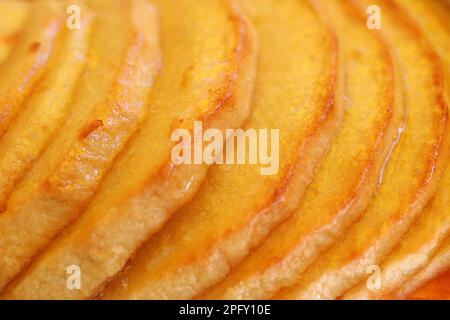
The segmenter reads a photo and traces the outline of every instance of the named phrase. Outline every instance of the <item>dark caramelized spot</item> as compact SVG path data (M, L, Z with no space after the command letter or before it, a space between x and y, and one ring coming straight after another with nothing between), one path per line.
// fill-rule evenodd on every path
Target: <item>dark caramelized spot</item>
M33 42L30 46L29 51L34 53L35 52L38 50L41 45L39 42Z
M7 204L5 203L0 203L0 213L6 212L7 210Z
M171 131L173 131L177 129L183 128L184 123L185 125L185 120L182 118L177 118L173 120L171 124Z
M82 140L86 138L94 132L94 131L103 126L103 121L101 120L95 120L89 124L81 131L80 135L80 139Z

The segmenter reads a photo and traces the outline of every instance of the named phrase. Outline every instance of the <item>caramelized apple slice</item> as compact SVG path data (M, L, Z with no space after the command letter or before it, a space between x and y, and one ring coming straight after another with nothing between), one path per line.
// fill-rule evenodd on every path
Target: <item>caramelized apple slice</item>
M432 280L418 290L413 293L408 295L405 299L412 300L450 300L450 269L448 271L437 277Z
M0 1L0 13L2 17L0 20L0 63L4 61L10 53L11 49L17 42L20 35L20 31L25 19L24 19L28 12L30 6L27 1L22 1L11 0L7 1Z
M370 272L374 272L381 261L398 242L411 226L436 190L436 186L444 166L447 154L448 110L443 98L442 82L443 78L442 68L439 58L416 25L393 3L386 1L379 1L383 17L382 33L398 60L400 71L404 77L404 92L407 109L407 119L403 134L388 163L379 193L358 223L352 225L341 240L311 265L303 274L299 274L297 283L279 294L277 298L333 299L337 297L364 279ZM371 3L365 0L358 2L364 11Z
M78 93L71 102L71 110L65 123L28 175L15 189L7 204L7 210L0 215L0 285L0 289L24 268L31 259L60 231L78 215L80 211L96 190L100 181L141 121L147 110L147 100L160 64L160 54L158 36L158 24L154 9L146 0L116 1L91 1L98 18L93 29L87 66L76 89Z
M222 129L238 127L248 118L256 68L257 43L252 27L231 0L156 0L156 4L161 11L164 65L162 73L151 99L149 116L108 174L91 204L83 215L33 263L29 270L6 290L5 298L65 299L85 298L95 294L101 284L121 270L129 258L148 237L157 230L169 215L192 196L206 173L207 165L173 165L170 152L175 145L171 140L171 134L177 127L192 130L194 120L203 120L204 129L210 127ZM82 290L69 290L66 286L67 268L72 265L80 266L82 274ZM149 17L142 17L144 22Z
M64 11L62 6L62 2L42 0L32 2L30 9L30 14L26 19L27 22L22 30L21 37L0 69L0 136L3 135L28 96L48 65L50 57L54 50L55 42L60 31L64 20Z
M401 288L399 288L393 296L402 298L410 296L434 279L444 274L450 270L450 237L446 239L446 240L438 251L436 255L432 258L429 264L427 265L404 283Z
M347 299L367 299L382 298L387 294L399 287L410 277L427 264L450 232L450 218L448 211L450 204L450 162L448 162L444 175L439 185L438 190L429 208L424 212L416 223L380 267L381 288L372 290L361 284L343 297ZM446 25L449 21L442 16L439 2L423 0L412 1L404 0L396 0L411 16L415 18L441 57L446 70L450 71L450 35L450 30ZM450 93L449 79L447 75L446 81L447 93Z
M79 78L86 64L91 24L88 11L84 10L81 30L73 31L65 28L62 36L55 46L54 53L49 62L47 70L40 81L35 87L34 91L25 103L24 109L18 117L14 124L0 139L0 208L4 208L7 199L17 182L29 169L32 164L39 156L49 142L52 136L62 124L70 109L69 103Z
M370 288L364 283L346 293L343 297L345 299L383 299L403 286L412 277L420 270L424 268L431 261L448 234L450 229L450 218L448 212L450 205L450 199L449 195L450 185L449 165L447 167L444 178L441 182L437 193L429 208L423 214L403 238L399 244L380 266L380 270L379 279L381 287Z
M384 43L366 28L362 17L348 1L316 1L317 11L324 15L337 33L342 54L345 86L337 93L345 98L340 100L346 112L342 129L333 142L313 181L295 214L274 231L257 249L222 282L202 296L202 298L227 299L268 299L279 289L294 282L297 274L301 272L327 247L333 244L349 225L356 220L369 203L375 192L384 162L398 135L398 129L403 121L403 105L394 99L394 78L392 62Z
M208 174L206 180L195 199L178 213L156 237L150 239L139 251L124 275L118 278L106 291L106 298L144 299L183 299L192 297L219 281L256 245L263 240L267 233L296 207L306 187L313 178L315 168L340 123L342 111L334 103L337 50L334 39L318 18L306 1L247 0L242 1L255 22L260 36L261 50L253 116L247 125L247 129L280 129L280 166L277 174L265 176L260 173L261 165L236 165L216 166Z

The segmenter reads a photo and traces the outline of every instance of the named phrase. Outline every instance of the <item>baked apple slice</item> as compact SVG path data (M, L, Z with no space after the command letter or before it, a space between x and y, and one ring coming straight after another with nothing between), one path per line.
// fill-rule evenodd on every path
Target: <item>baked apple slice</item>
M260 242L264 239L270 230L290 214L297 205L306 187L314 177L314 169L325 152L341 121L342 110L334 104L336 87L337 49L335 40L306 1L247 0L241 2L252 17L260 37L261 50L252 117L246 125L246 129L279 129L279 170L272 175L261 175L262 165L219 165L211 169L197 196L172 219L162 231L143 246L124 273L107 289L105 299L184 299L191 298L219 281ZM272 144L272 152L276 151Z
M383 299L389 296L394 292L401 288L407 283L411 277L414 279L414 275L429 264L441 245L449 234L450 226L450 218L448 212L450 205L450 199L449 195L450 181L449 167L447 167L444 178L441 182L437 193L429 208L425 211L415 224L402 239L399 244L380 266L380 272L379 279L381 286L378 288L368 288L364 283L346 293L343 297L345 299Z
M347 0L337 1L322 0L313 2L317 5L317 11L323 15L337 33L343 64L342 73L346 84L336 93L342 97L338 100L346 111L342 128L332 143L325 159L317 171L314 181L308 189L295 214L273 231L260 247L254 250L244 262L233 270L227 278L202 296L202 298L227 299L268 299L281 288L293 283L298 275L326 248L333 244L336 240L361 214L368 205L376 190L383 165L398 136L398 129L403 123L404 117L403 106L394 95L394 75L392 61L386 46L377 35L366 28L363 16Z
M414 292L406 297L407 300L450 300L450 270L438 276L431 281L427 283L419 289Z
M84 69L87 62L87 52L89 45L90 32L92 23L87 9L84 9L81 30L75 32L65 27L59 40L54 46L54 52L45 72L24 104L24 108L9 129L0 139L0 208L2 213L5 209L5 204L15 185L26 173L48 144L52 137L68 115L70 108L69 103L79 78Z
M20 37L21 28L25 20L25 16L27 16L30 5L27 1L0 1L0 13L2 14L2 18L0 21L0 63L4 61L10 53L11 49L17 42Z
M397 146L391 156L385 171L379 193L373 200L371 205L358 222L350 227L346 234L303 273L298 275L296 284L277 294L276 298L331 299L339 297L346 291L363 280L369 274L376 271L381 261L392 249L411 226L435 192L437 184L446 160L448 145L448 109L443 97L443 71L439 58L414 22L391 1L379 1L383 17L383 26L381 31L396 58L404 79L404 93L407 110L407 118L403 133ZM364 11L372 3L365 1L356 1Z
M225 129L240 127L250 114L250 102L253 91L258 49L256 36L252 27L233 1L213 0L156 0L156 4L161 14L164 66L151 98L149 115L109 172L85 213L38 257L27 271L5 291L3 298L64 299L78 299L93 296L102 284L121 270L132 255L143 242L163 224L170 214L191 198L205 176L208 165L176 165L171 158L171 149L178 144L170 139L175 129L186 129L192 132L195 120L202 121L204 130L211 128ZM80 266L82 281L81 290L69 290L66 286L67 268L72 265ZM146 15L140 21L148 21L150 16Z
M62 8L62 2L41 0L37 0L30 4L30 12L16 45L11 49L11 53L0 67L0 74L2 75L0 79L0 136L2 136L9 127L18 112L22 108L23 104L42 75L49 62L49 60L54 51L55 43L60 32L64 21L64 11Z
M404 284L408 278L424 267L430 260L450 232L450 218L448 211L450 204L450 163L447 164L443 177L439 184L437 192L429 206L399 244L380 266L381 288L370 290L366 285L361 285L347 293L343 298L350 299L367 299L382 298L387 294ZM443 10L438 2L423 0L412 1L404 0L396 0L411 16L415 18L440 56L448 76L450 73L450 55L450 30L447 26L448 20L442 14ZM450 79L447 75L445 80L447 89L447 96L450 92Z
M76 88L77 95L70 101L71 109L65 122L27 176L15 189L8 201L6 211L0 214L0 285L0 289L24 268L37 253L44 248L55 235L76 218L93 194L102 178L131 135L135 132L148 109L148 97L160 65L160 55L158 21L154 8L146 0L116 1L88 1L98 18L94 23L88 56L88 63ZM40 12L45 7L42 3L36 10Z
M394 294L390 295L397 298L411 297L418 290L440 276L441 276L447 273L447 280L448 278L448 273L450 269L450 237L446 239L446 240L436 254L431 260L429 264L422 269L405 282Z

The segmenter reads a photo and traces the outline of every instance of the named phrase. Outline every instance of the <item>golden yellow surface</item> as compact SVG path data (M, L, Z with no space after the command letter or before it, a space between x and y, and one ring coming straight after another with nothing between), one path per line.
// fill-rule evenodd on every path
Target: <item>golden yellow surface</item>
M6 210L0 214L0 271L0 289L13 278L59 232L74 219L95 191L101 179L147 112L147 99L160 64L159 42L156 37L158 29L156 19L142 19L142 13L148 17L149 4L144 0L134 0L128 3L117 1L97 2L93 9L105 12L94 23L87 64L77 85L77 93L69 103L71 109L64 124L29 173L14 190L6 204ZM47 1L51 5L61 5L60 15L65 12L61 2ZM31 12L36 12L38 18L42 16L37 9ZM112 39L107 35L111 32L116 34ZM41 11L47 8L36 3ZM88 17L84 8L84 20ZM33 117L40 115L33 113Z
M21 34L23 24L26 16L27 16L30 5L24 1L6 0L1 2L0 3L0 12L8 12L8 14L3 16L0 22L0 64L7 58L11 51L11 50L17 42Z
M448 154L448 110L443 98L443 71L437 55L430 44L420 32L415 24L390 1L380 1L384 27L381 31L396 58L401 71L404 76L404 99L407 115L403 133L390 159L378 194L360 220L346 231L345 236L341 239L310 266L302 276L298 275L296 284L281 292L276 298L331 299L339 297L346 291L366 278L368 268L379 263L400 240L414 222L434 193ZM364 9L369 5L369 1L357 1Z
M339 123L341 110L332 102L334 98L334 82L337 53L334 40L307 3L291 0L281 2L273 0L241 1L257 27L260 39L261 53L258 71L252 117L247 124L247 128L280 128L280 169L278 174L271 176L261 176L258 166L241 165L217 166L210 171L196 198L186 207L180 211L156 237L149 240L137 254L130 269L106 291L106 298L147 298L180 299L191 298L223 278L233 266L244 258L248 251L262 240L272 227L291 211L290 206L296 206L313 173L315 163L327 146ZM307 153L311 162L307 168L303 158ZM310 138L314 143L308 144Z
M204 118L210 126L227 127L237 127L247 118L255 68L257 41L252 29L231 1L197 0L194 6L191 0L163 0L154 2L160 14L162 26L164 65L148 105L149 115L108 174L83 216L42 255L34 262L30 269L5 290L4 298L87 298L95 294L99 286L122 269L129 258L142 242L161 225L177 204L174 197L181 203L186 200L200 179L204 176L205 166L173 169L169 159L171 142L170 133L175 123L191 127L191 120ZM67 265L78 264L84 273L82 291L70 290L65 286ZM147 8L139 7L136 12L143 14ZM149 20L139 16L138 22L142 23ZM235 73L240 77L236 81L232 78ZM142 67L142 63L136 63L136 67ZM142 30L153 30L147 27Z
M24 109L17 118L14 125L0 138L0 207L4 208L7 200L17 182L27 173L34 161L38 158L67 117L70 109L69 102L76 88L77 81L86 66L90 34L92 27L92 21L87 12L81 32L72 32L64 27L59 40L55 45L46 70L25 103Z
M427 295L432 295L431 289L434 287L436 296L440 292L448 292L449 287L447 286L448 282L448 271L450 268L450 237L443 242L441 246L430 260L428 264L413 275L404 282L401 287L400 287L391 294L394 298L405 298L413 297L418 294L420 294L422 289L426 290L428 283L432 287L428 289ZM448 300L448 295L444 298ZM443 281L439 283L439 280L445 280ZM438 281L438 283L433 283L434 281ZM438 277L444 277L441 279Z
M268 299L279 289L295 281L296 275L300 273L328 247L340 237L346 228L358 218L369 203L376 191L385 161L398 136L399 127L403 125L404 118L403 105L396 99L393 64L386 46L378 37L365 28L362 17L354 6L346 1L324 1L315 1L317 10L323 14L338 37L342 54L342 71L344 84L336 94L342 96L341 102L345 111L345 120L339 133L334 139L323 162L317 171L314 179L295 214L274 231L242 264L235 268L225 280L202 296L206 298L243 299Z
M347 293L343 298L375 298L384 296L403 286L404 282L428 264L444 240L450 233L450 217L449 213L450 203L450 162L447 160L447 166L440 182L434 198L425 211L411 228L398 245L380 266L382 272L381 277L382 287L378 290L369 290L366 286L362 285ZM406 0L395 0L419 25L440 57L445 71L450 75L450 33L449 22L442 14L443 9L437 1L418 0L413 2ZM450 84L447 77L445 85L447 92L447 105L450 100Z
M3 135L19 111L21 111L23 104L44 72L49 63L50 57L54 50L55 43L62 28L63 18L60 11L62 7L60 3L52 1L42 0L38 0L31 4L30 10L19 39L2 65L0 69L0 102L2 106L0 110L0 136Z
M0 0L0 299L449 299L450 243L449 201L450 197L449 127L450 79L450 2L444 0L167 0ZM268 141L257 141L257 160L264 158L262 147L266 143L274 161L280 160L269 173L267 163L243 164L178 163L172 156L181 142L172 140L178 128L196 137L195 124L201 122L204 133L217 128L224 137L229 129L256 130L259 140L268 132ZM225 158L236 140L219 141L213 136L215 146L222 146ZM72 29L73 9L80 8L81 28ZM72 267L80 267L80 289L69 286L78 273ZM380 8L380 27L369 24ZM194 138L188 146L193 154L198 147ZM271 140L271 129L279 132L279 141ZM252 160L247 148L244 160ZM212 150L205 140L201 147Z

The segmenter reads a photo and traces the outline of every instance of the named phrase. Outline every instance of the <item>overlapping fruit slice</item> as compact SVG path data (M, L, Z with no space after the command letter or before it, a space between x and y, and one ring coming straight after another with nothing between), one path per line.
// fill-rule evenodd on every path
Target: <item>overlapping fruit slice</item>
M414 296L416 290L420 289L434 279L440 277L447 281L447 283L441 283L435 286L436 289L440 288L440 290L446 290L447 294L447 297L450 297L448 290L449 290L448 283L448 272L450 269L450 238L447 238L438 251L433 257L428 265L411 277L397 290L392 295L393 297L400 298Z
M261 170L265 165L220 165L211 169L197 196L172 219L163 230L141 248L124 274L113 282L106 292L106 298L133 298L168 299L191 298L222 279L253 247L263 240L267 233L296 207L306 187L313 178L314 169L328 146L341 121L342 110L334 104L336 86L337 50L335 40L324 26L306 1L246 0L241 2L252 17L260 36L261 50L252 119L247 123L246 129L279 129L279 170L270 175L262 175ZM277 153L277 141L272 141L271 154Z
M241 126L250 114L250 99L252 95L256 68L257 44L256 36L251 26L232 1L214 0L155 0L161 14L164 66L150 101L149 115L108 174L85 213L38 257L27 271L7 288L3 298L84 298L94 295L101 284L120 271L134 252L150 235L156 231L169 215L193 195L206 173L207 165L175 165L171 159L171 150L177 144L170 138L175 129L184 128L192 131L195 120L202 121L204 129L217 128L222 130ZM69 290L66 286L66 269L72 265L79 266L82 274L82 290ZM132 65L141 68L145 72L149 71L143 63L130 61ZM149 23L148 13L138 21ZM111 37L102 34L105 41Z
M9 195L16 184L39 156L49 142L52 136L57 130L65 119L70 109L69 102L73 94L78 80L86 64L90 33L92 23L86 8L83 13L82 29L75 31L65 28L54 47L54 52L40 81L36 85L24 105L22 112L18 115L16 121L0 139L0 208L4 208Z
M333 142L311 185L295 214L276 229L256 250L222 282L203 296L204 298L227 299L268 299L279 289L292 283L296 278L325 248L330 246L359 215L367 206L376 190L384 162L398 135L398 129L403 123L403 105L394 99L394 76L391 58L383 42L366 28L363 18L348 1L315 1L318 12L324 15L336 32L340 42L343 64L343 75L345 84L337 94L344 97L341 101L346 111L342 129Z
M71 109L65 122L31 171L15 189L8 201L6 211L0 214L0 289L18 274L29 262L49 241L56 234L75 218L92 195L114 159L120 152L128 139L134 132L147 110L147 100L160 64L160 54L158 36L158 26L153 7L146 0L120 1L90 1L98 18L94 23L88 56L88 64L77 86L77 95L70 101ZM38 1L35 10L37 17L47 16L49 11L46 5ZM57 0L49 2L63 4ZM36 45L40 51L42 45ZM86 13L87 8L80 10ZM14 60L9 63L15 65ZM109 37L112 32L115 36Z
M440 275L420 288L413 293L408 295L405 299L412 300L450 300L450 272L447 272L441 275Z
M348 299L372 299L379 298L383 299L389 296L399 288L420 270L427 266L433 258L442 243L446 238L449 233L450 227L450 220L448 209L450 206L450 198L449 193L450 183L449 166L447 166L443 179L440 183L437 193L435 197L430 205L414 225L402 239L399 244L380 266L379 282L381 286L372 288L366 286L366 284L362 284L345 294L343 298Z
M439 184L437 192L430 205L399 244L380 266L380 275L381 287L371 291L366 285L361 285L347 293L343 298L364 299L383 298L392 291L404 284L407 279L425 266L430 261L437 250L450 232L450 216L448 211L450 206L450 162L447 161L447 167ZM448 72L445 80L448 104L450 91L449 81L450 69L450 30L448 26L448 17L443 15L443 9L439 3L435 1L417 0L412 2L407 0L395 0L399 5L415 19L427 36L441 58L444 68Z
M31 13L27 18L19 39L6 60L2 65L0 69L1 78L0 79L0 137L4 134L27 98L35 85L42 76L45 69L48 66L49 60L54 51L54 48L57 37L61 30L64 17L61 2L50 1L46 0L39 0L32 3L29 12Z
M20 36L20 31L28 12L29 7L29 3L25 1L6 0L0 2L0 12L6 13L8 14L4 14L0 20L0 63L6 59L10 52L11 48L15 45L18 40Z
M423 210L433 194L445 163L447 153L448 111L444 100L442 87L443 73L439 59L416 25L393 3L386 1L379 1L383 18L382 33L397 59L404 78L404 91L407 110L407 119L403 134L388 163L379 193L361 219L349 228L344 237L317 260L302 274L298 276L297 283L278 294L276 298L336 298L367 277L398 242ZM370 5L369 1L358 1L364 11Z

